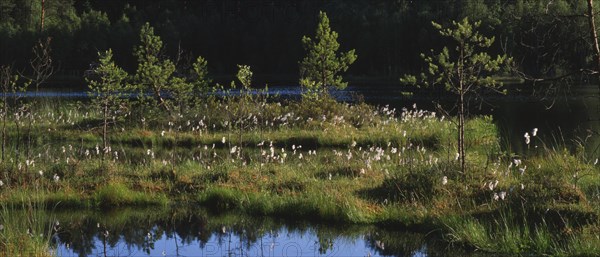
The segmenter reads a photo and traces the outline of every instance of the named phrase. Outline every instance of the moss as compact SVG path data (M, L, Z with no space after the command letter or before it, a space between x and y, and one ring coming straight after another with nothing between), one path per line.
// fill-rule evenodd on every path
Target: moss
M165 205L168 201L165 195L159 195L161 194L137 192L133 191L123 184L113 183L101 187L94 192L94 205L103 208L114 208L128 206L137 206L160 205Z

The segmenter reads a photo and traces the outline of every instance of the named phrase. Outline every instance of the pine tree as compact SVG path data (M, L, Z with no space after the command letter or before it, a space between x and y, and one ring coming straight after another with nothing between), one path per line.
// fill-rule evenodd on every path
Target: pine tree
M319 17L319 23L317 27L314 40L306 36L302 37L302 42L308 55L300 62L300 84L305 87L309 92L303 96L312 96L316 97L321 94L326 94L327 87L334 87L338 89L344 89L347 85L339 74L341 72L345 72L349 67L357 58L354 50L338 54L338 50L341 45L337 42L338 34L334 31L332 31L329 24L329 20L325 12L320 12Z
M138 91L138 96L142 102L148 102L150 106L157 106L162 108L172 114L178 111L180 115L184 108L190 105L196 96L207 92L211 82L208 78L207 62L203 57L198 57L191 70L189 76L176 73L176 65L168 58L162 56L163 48L163 44L161 38L154 34L154 29L147 23L141 28L140 35L140 44L135 49L135 54L138 60L138 67L134 80L135 87Z
M458 118L458 154L460 158L461 170L464 175L466 168L465 160L466 158L464 136L466 95L477 94L483 89L500 92L501 83L497 82L492 76L499 71L512 60L505 55L499 55L494 58L484 51L493 44L494 39L483 36L477 30L481 22L470 23L467 17L461 21L453 21L451 27L445 28L435 22L431 22L441 35L450 39L456 46L451 50L445 46L439 54L433 53L429 56L421 55L428 67L428 72L420 74L420 81L414 76L406 76L400 81L410 84L421 84L425 86L431 86L439 84L443 85L447 91L457 96Z
M168 59L162 58L161 54L163 47L163 43L159 36L154 34L154 28L149 25L149 23L145 23L142 27L140 33L140 44L135 49L135 55L138 60L138 67L135 76L135 86L139 91L138 97L142 100L150 103L151 106L159 106L168 111L172 109L170 105L167 101L166 93L172 87L179 84L180 81L173 81L173 74L176 68L173 62Z
M102 132L103 146L105 150L109 148L108 139L108 129L110 124L117 119L117 117L125 113L123 109L125 107L127 100L124 96L125 90L125 80L128 75L125 71L114 63L113 58L112 50L110 49L102 53L98 53L99 65L93 69L93 77L86 79L89 88L93 106L101 111L102 119Z

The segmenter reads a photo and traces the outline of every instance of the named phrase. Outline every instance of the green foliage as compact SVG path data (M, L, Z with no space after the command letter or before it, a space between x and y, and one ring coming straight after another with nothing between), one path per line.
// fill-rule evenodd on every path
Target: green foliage
M89 94L92 99L93 106L101 113L103 129L103 145L106 150L108 146L108 142L107 138L109 125L126 113L128 98L124 95L126 90L124 82L128 75L125 71L116 65L113 60L112 50L110 49L102 53L98 53L99 62L98 66L93 69L93 78L85 78L90 90Z
M139 205L137 206L165 205L167 201L166 197L149 193L139 192L133 191L123 184L117 183L113 183L99 188L95 193L95 202L98 207L109 208L114 208L126 206L132 206Z
M0 67L0 84L2 92L4 95L2 98L4 102L8 101L8 94L14 94L18 96L11 99L20 98L17 93L21 93L26 92L29 87L31 83L28 81L22 83L22 77L15 72L11 66L4 66L4 65Z
M600 240L597 236L591 236L590 227L584 226L581 232L573 233L572 229L578 226L575 221L563 220L561 225L566 228L558 233L543 217L523 214L517 214L509 210L500 213L498 218L489 220L454 216L443 218L442 221L446 227L446 239L451 242L466 245L481 251L501 254L520 255L526 254L558 256L596 256L599 249L598 244Z
M319 17L319 23L316 30L314 40L306 36L302 37L302 42L307 55L300 63L300 84L306 88L308 92L303 96L313 98L322 94L326 94L328 87L334 87L338 89L344 89L348 84L342 81L342 77L338 73L346 71L349 67L357 58L354 50L338 54L338 50L340 46L337 41L338 35L335 31L332 31L329 24L329 20L325 12L320 12Z
M421 61L414 53L443 48L445 41L432 39L433 31L428 25L433 20L443 22L464 17L482 21L481 31L487 34L491 33L504 42L490 49L492 53L508 52L520 61L520 68L528 74L554 76L588 67L593 55L588 39L589 29L585 18L586 0L523 1L480 0L440 1L331 1L300 0L272 5L267 1L226 1L222 5L214 5L213 1L202 1L192 4L177 1L153 2L120 1L113 4L97 1L47 0L46 5L46 30L42 33L52 36L55 41L56 63L61 63L61 76L76 71L81 71L96 58L96 51L111 48L119 58L121 66L130 71L136 69L135 58L128 54L137 42L136 33L146 20L155 26L157 34L163 34L165 53L174 53L179 46L189 52L200 53L210 61L213 69L220 74L235 74L235 64L243 60L252 60L252 65L262 72L269 73L290 74L298 71L298 58L304 54L298 38L307 34L307 24L318 16L318 9L335 15L331 22L345 44L352 45L362 57L353 64L352 73L359 76L399 76L403 73L415 71ZM16 69L22 71L29 65L22 57L29 54L30 47L38 38L41 0L2 0L0 4L0 40L3 47L11 50L0 55L0 64L14 63ZM303 6L298 12L289 12L297 6ZM229 15L235 9L240 15Z
M193 65L192 79L192 83L194 83L194 87L200 94L205 95L209 91L212 81L208 75L208 63L203 57L199 56L196 60Z
M485 50L491 47L494 42L494 37L486 37L480 34L477 30L481 24L481 22L470 23L467 17L459 22L453 21L451 28L444 28L439 23L432 22L433 25L443 37L450 38L456 46L451 50L447 47L443 48L440 53L436 54L432 51L432 55L428 56L421 54L421 56L427 65L427 72L420 74L419 80L414 76L406 76L401 79L402 83L429 86L442 84L446 90L458 95L463 95L469 93L475 93L483 88L498 89L502 84L497 82L493 76L504 68L506 64L510 63L511 59L504 55L499 55L495 57L490 56Z
M207 62L203 57L198 57L192 67L192 79L190 82L185 76L176 73L176 66L171 60L163 56L163 43L160 37L154 34L154 28L149 25L149 23L145 23L140 30L140 44L135 49L135 55L138 60L138 66L134 80L134 84L139 93L138 97L142 103L147 103L151 106L157 106L171 113L175 111L182 112L184 108L190 105L195 98L197 93L206 91L210 81L207 77ZM152 95L148 98L146 94Z
M7 144L8 135L7 126L12 116L12 120L14 123L14 130L20 135L20 127L23 120L22 117L26 116L29 112L30 103L24 101L22 96L27 90L31 84L32 80L28 79L23 81L22 77L16 74L12 67L12 66L0 66L0 91L3 95L0 100L0 108L1 140L1 162L4 162L6 155L9 150ZM14 148L15 152L15 163L19 161L19 148L18 146ZM13 97L9 97L12 93Z
M126 89L125 80L128 75L125 71L114 63L112 50L110 49L106 51L98 53L98 66L93 69L93 74L92 78L86 78L90 92L88 93L92 99L93 105L100 111L107 109L108 111L107 115L113 115L121 106L127 100L124 97Z
M140 33L140 44L135 49L135 55L138 60L138 67L134 79L135 86L139 91L138 97L143 101L148 102L153 106L159 105L169 111L173 108L167 101L164 95L166 90L171 89L180 83L178 78L172 77L175 70L175 66L172 61L163 58L161 55L163 44L159 36L155 36L153 27L147 23L142 26ZM146 94L149 94L153 97L146 97Z
M512 60L505 55L491 56L485 51L494 43L494 37L485 37L476 30L480 27L481 22L470 23L467 17L458 22L453 20L451 27L445 28L440 24L432 22L433 27L438 30L440 35L451 40L455 47L450 49L445 46L438 55L433 52L428 56L420 54L427 66L427 73L420 73L420 79L412 75L407 75L400 79L401 83L417 85L431 86L440 84L444 86L445 90L457 96L457 102L459 121L457 126L459 134L458 139L458 151L461 161L461 170L464 174L466 170L465 160L466 156L464 138L465 112L464 107L467 101L466 96L474 94L481 97L480 93L485 89L500 92L501 83L497 82L493 75L501 71Z
M48 215L45 204L41 202L36 201L35 197L39 197L40 192L38 191L23 197L21 206L0 201L0 224L2 225L0 231L0 256L25 256L48 257L52 256L50 243L55 231L57 221L53 215Z
M235 210L251 214L337 222L378 224L388 226L399 226L448 233L447 240L492 252L523 253L597 253L599 169L583 156L574 156L565 151L553 153L539 147L539 155L522 157L522 163L516 166L514 157L498 153L497 130L490 117L470 119L466 124L471 176L464 178L457 171L458 163L454 158L453 119L441 119L430 112L414 109L397 113L387 107L378 108L364 104L354 105L328 101L317 114L307 111L302 103L247 101L235 95L208 104L205 111L186 115L178 121L159 120L145 128L123 126L124 131L110 137L118 156L111 154L109 163L101 160L97 134L78 129L88 118L86 109L76 105L40 106L40 113L49 113L36 119L32 141L36 142L35 170L27 171L9 163L0 164L0 203L20 204L37 188L44 190L34 201L62 208L110 208L124 206L161 206L168 202L207 206L213 210ZM249 67L242 67L239 81L249 81ZM548 234L565 235L566 241L553 245L554 237ZM535 222L531 217L543 217L548 223ZM9 138L13 139L17 133L9 126ZM71 122L56 121L59 116ZM208 127L197 127L200 121ZM515 216L503 215L511 211Z
M238 71L236 76L244 88L245 89L250 89L251 84L252 82L252 78L253 74L250 68L250 66L246 65L238 65Z

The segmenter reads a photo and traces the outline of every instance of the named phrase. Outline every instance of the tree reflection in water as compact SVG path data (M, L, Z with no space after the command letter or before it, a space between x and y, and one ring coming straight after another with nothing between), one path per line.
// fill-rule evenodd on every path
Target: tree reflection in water
M174 208L170 209L121 209L105 212L93 212L89 211L62 213L55 213L61 224L60 230L54 237L53 242L59 256L233 256L415 256L442 255L447 254L447 245L436 246L435 239L438 235L394 230L388 230L373 226L346 225L319 223L305 221L277 219L262 217L252 217L234 214L211 214L203 209Z

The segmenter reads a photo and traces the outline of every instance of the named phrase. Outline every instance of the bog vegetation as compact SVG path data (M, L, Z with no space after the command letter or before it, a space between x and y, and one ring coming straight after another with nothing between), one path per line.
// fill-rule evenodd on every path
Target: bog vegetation
M569 152L560 145L549 145L538 139L539 130L531 127L523 141L528 150L521 154L506 152L500 147L497 130L490 117L455 118L414 107L400 110L361 103L350 104L335 102L322 87L344 85L337 73L345 70L356 58L353 51L338 55L336 46L318 55L321 39L337 46L336 35L330 31L326 14L322 13L317 31L329 37L314 36L316 41L304 39L308 52L302 64L304 86L311 85L300 100L285 99L251 88L253 73L250 66L238 65L237 79L228 87L212 84L207 76L208 62L200 56L188 70L178 69L173 61L163 55L162 42L149 24L143 25L136 49L137 69L133 75L116 66L111 50L98 54L98 64L87 79L91 101L77 102L36 101L19 97L32 84L17 76L3 76L2 121L2 157L0 165L0 250L10 256L33 252L41 256L50 254L48 239L60 227L53 220L40 224L39 212L45 208L107 209L125 206L164 206L182 202L210 207L214 210L235 210L252 214L327 221L401 227L427 232L433 231L448 242L472 249L504 254L595 255L600 251L600 166L597 159L583 151ZM496 72L504 57L493 58L480 54L467 61L465 56L458 56L460 62L474 65L487 72ZM430 74L454 76L450 54L445 50L435 60L443 63ZM471 73L459 88L450 81L439 80L462 97L466 86L481 82ZM16 208L29 210L26 215L17 217L8 213ZM492 41L478 35L476 44L487 47ZM463 35L436 25L443 35ZM472 29L467 19L454 24ZM485 77L484 85L493 85L491 78ZM431 67L434 58L425 58Z

